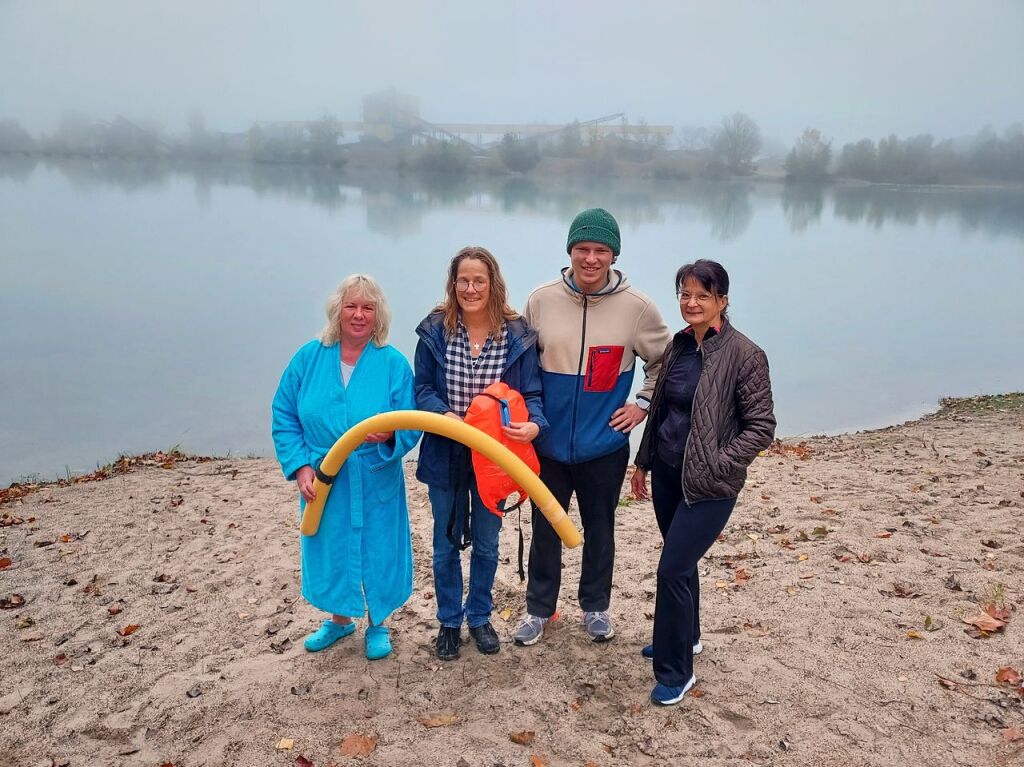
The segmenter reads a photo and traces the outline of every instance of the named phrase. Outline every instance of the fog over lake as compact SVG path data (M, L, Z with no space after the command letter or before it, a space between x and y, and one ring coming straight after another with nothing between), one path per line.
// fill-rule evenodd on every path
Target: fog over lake
M600 204L618 217L622 230L621 268L635 285L653 297L672 328L681 327L672 278L679 265L702 256L722 261L732 276L730 315L737 326L765 348L771 363L780 435L834 432L892 424L934 409L940 396L1024 390L1024 362L1019 337L1024 325L1024 191L990 189L956 190L841 185L822 187L743 182L569 181L473 178L453 183L377 174L362 177L307 168L210 167L173 171L144 163L41 162L20 157L0 162L0 485L31 473L49 477L93 468L124 453L180 447L188 452L271 455L269 405L280 374L292 353L322 327L324 298L347 273L368 272L382 281L394 313L391 342L411 358L415 345L414 326L441 297L447 260L465 244L484 244L503 265L514 305L568 262L564 247L568 224L578 210Z

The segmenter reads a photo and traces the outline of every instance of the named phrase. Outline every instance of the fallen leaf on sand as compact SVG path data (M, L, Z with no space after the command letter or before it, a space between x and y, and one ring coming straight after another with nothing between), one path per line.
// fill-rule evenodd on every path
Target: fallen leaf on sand
M984 608L986 613L995 618L1005 623L1008 623L1010 619L1010 611L1006 606L999 607L994 603L988 603Z
M535 738L535 731L520 731L510 733L509 737L512 742L521 745L529 745Z
M1000 733L1004 740L1011 742L1024 739L1024 731L1018 728L1009 727L1011 728L1005 728L1000 730Z
M546 763L539 756L535 755L531 755L530 760L532 767L546 767Z
M907 639L913 639L918 640L923 639L923 635L918 632L919 631L914 630L910 630L906 632Z
M962 619L962 621L971 627L964 631L974 638L980 638L987 637L990 633L994 633L1002 630L1006 624L1004 621L994 617L988 613L984 612L972 617Z
M735 583L739 585L743 585L747 583L750 579L750 575L748 571L744 568L740 568L735 571L734 575L734 579Z
M5 569L10 566L14 562L8 557L0 558L0 570Z
M511 618L512 614L512 608L505 608L504 610L500 611L499 616L503 619L501 620L507 621Z
M115 603L108 606L107 610L110 615L115 615L119 614L122 610L121 605Z
M277 750L289 750L293 748L294 744L294 739L286 738L282 738L277 742L276 747Z
M891 537L892 533L889 531L881 531L874 536L877 538L885 539Z
M296 767L314 767L314 763L301 754L296 758L295 763Z
M1004 684L1008 684L1015 687L1021 685L1022 675L1010 666L999 667L995 678L997 683Z
M956 689L957 685L954 681L940 677L938 680L940 685L948 689Z
M702 689L698 688L692 688L687 694L694 698L699 698L704 697L705 693Z
M418 717L417 721L425 727L432 728L449 726L458 722L459 718L455 714L448 712L440 712Z
M16 628L20 630L30 627L35 624L34 619L30 616L22 616L17 619L16 624Z
M0 609L15 609L25 604L25 600L23 596L13 592L9 597L0 598Z
M118 630L116 633L123 637L126 637L136 632L140 628L140 624L129 624Z
M378 736L374 735L370 736L362 734L355 733L349 735L344 738L340 745L340 753L344 756L351 756L359 758L364 758L370 755L374 750L377 744Z
M62 665L70 659L66 654L62 653L55 656L54 661L54 665Z

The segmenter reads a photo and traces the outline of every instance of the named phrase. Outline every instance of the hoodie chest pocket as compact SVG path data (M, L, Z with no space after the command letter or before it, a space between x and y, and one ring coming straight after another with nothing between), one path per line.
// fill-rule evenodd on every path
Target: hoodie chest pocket
M613 389L618 379L624 350L624 346L593 346L589 348L586 372L584 383L584 392L607 392Z

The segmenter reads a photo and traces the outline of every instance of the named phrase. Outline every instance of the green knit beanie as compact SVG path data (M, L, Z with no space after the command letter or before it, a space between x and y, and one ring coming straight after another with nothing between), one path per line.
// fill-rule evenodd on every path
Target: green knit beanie
M618 257L620 250L620 234L619 227L614 217L608 212L601 208L592 208L579 213L573 221L570 227L567 244L567 252L571 253L573 246L581 242L596 242L604 244L611 248L614 255Z

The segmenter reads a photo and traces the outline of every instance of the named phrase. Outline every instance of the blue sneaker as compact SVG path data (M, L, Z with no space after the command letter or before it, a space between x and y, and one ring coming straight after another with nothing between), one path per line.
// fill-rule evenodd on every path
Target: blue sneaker
M326 649L339 640L352 634L355 630L355 621L344 624L339 624L330 619L326 619L318 630L305 638L304 643L305 649L310 652L317 652Z
M392 650L388 627L381 625L372 625L367 627L365 635L366 658L370 660L382 659L391 654Z
M687 683L681 686L670 686L659 683L655 685L650 697L655 704L666 706L675 704L681 701L687 692L696 682L696 677L692 674Z
M644 647L641 652L642 656L647 660L653 660L654 652L653 644L649 644ZM692 651L694 656L699 655L702 651L703 647L699 640L693 645L693 649Z

